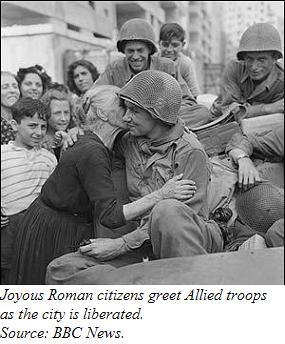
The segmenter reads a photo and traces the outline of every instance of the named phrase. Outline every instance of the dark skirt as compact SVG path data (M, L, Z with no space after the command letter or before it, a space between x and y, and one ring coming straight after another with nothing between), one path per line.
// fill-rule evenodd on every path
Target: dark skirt
M18 229L24 215L24 212L22 212L17 214L8 216L9 222L6 227L1 227L1 284L8 284L9 282L8 278L11 268L12 262L12 258L14 254L14 246Z
M94 235L93 224L87 223L86 219L75 215L53 209L44 204L39 196L29 207L24 216L17 235L15 251L15 257L12 265L12 269L10 277L11 284L45 284L45 280L46 268L50 261L66 253L73 252L77 250L81 241L95 236Z

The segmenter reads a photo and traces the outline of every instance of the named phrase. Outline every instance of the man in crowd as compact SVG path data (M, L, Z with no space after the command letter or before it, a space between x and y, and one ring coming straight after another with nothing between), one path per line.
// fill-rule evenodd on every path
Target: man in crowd
M233 228L233 239L230 246L235 247L256 233L264 237L268 247L284 246L284 167L283 163L284 159L284 125L260 134L244 136L236 133L227 146L226 151L233 160L238 166L238 185L243 191L237 195L236 206L239 217Z
M125 103L127 110L123 118L130 129L116 145L115 149L124 156L126 162L127 180L131 201L136 200L158 189L174 176L182 173L183 177L195 182L196 191L189 201L183 202L172 199L158 202L154 208L139 219L137 229L122 236L120 240L109 239L109 243L105 242L105 247L100 247L100 241L91 238L91 243L84 246L77 252L63 256L51 262L47 270L47 283L56 284L100 284L100 276L116 267L128 265L128 255L143 246L151 242L155 258L163 258L189 256L222 251L223 241L219 227L215 222L208 219L207 194L210 181L211 167L207 155L199 142L193 134L185 131L184 126L178 115L182 99L181 89L177 81L169 74L159 71L143 71L133 77L119 92L119 96ZM106 252L106 245L110 245L109 256L101 252Z
M183 99L181 108L179 112L179 116L184 121L187 126L194 127L208 123L210 120L210 115L208 110L204 105L198 104L178 70L174 62L167 58L153 55L157 50L155 43L155 34L149 23L142 19L136 18L125 22L121 28L117 45L118 51L124 54L124 57L120 57L108 65L105 70L94 83L94 86L110 84L121 88L135 75L144 70L158 70L166 72L176 78L181 86ZM85 99L89 99L89 94L87 91Z
M238 61L231 61L226 68L221 86L222 90L220 95L213 104L210 110L214 119L228 112L233 112L237 121L243 118L249 118L264 115L284 112L284 70L277 60L283 57L282 52L280 34L274 26L268 23L256 23L248 28L243 34L241 38L237 54Z

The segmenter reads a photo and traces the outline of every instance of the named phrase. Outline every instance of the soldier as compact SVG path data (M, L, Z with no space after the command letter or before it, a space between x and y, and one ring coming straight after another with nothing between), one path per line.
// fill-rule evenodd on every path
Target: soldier
M135 202L151 192L160 188L172 177L181 174L195 183L195 192L189 200L180 202L173 199L158 202L150 212L146 212L138 219L138 225L135 230L122 236L120 240L109 239L105 244L105 251L108 244L110 253L109 257L102 256L102 247L97 239L91 239L91 243L80 248L78 252L61 257L51 262L47 270L47 282L51 284L100 284L100 276L117 267L128 265L130 261L128 257L136 251L151 242L155 258L164 258L190 256L222 251L223 239L218 225L213 221L209 220L209 210L207 204L207 194L210 181L211 165L204 150L194 134L186 132L178 116L182 96L180 87L177 81L168 74L160 71L143 71L133 77L119 92L119 96L125 103L127 110L123 118L129 129L120 142L116 142L116 150L126 159L127 181L131 199Z
M238 134L234 135L232 139L227 146L226 151L233 160L238 166L238 187L244 190L237 194L236 202L236 206L239 217L232 229L233 239L229 247L234 247L240 244L254 234L258 234L264 237L268 247L278 246L284 246L284 167L283 163L284 159L284 125L264 133L245 136Z
M158 70L166 72L176 78L181 86L183 98L182 105L179 114L187 126L194 127L208 123L210 119L210 115L208 110L205 106L198 104L195 99L184 80L181 76L174 62L169 59L154 55L157 50L155 43L155 34L149 23L142 19L136 18L125 22L121 28L117 45L118 51L126 55L119 58L113 62L107 65L105 70L95 82L93 86L111 84L121 88L136 74L144 70ZM85 97L87 104L91 94L87 92Z
M241 38L237 54L238 61L231 61L225 71L222 84L222 90L220 95L213 104L210 110L214 118L226 113L227 112L233 112L237 121L243 118L249 118L264 115L284 112L284 70L277 60L283 57L281 46L281 41L279 33L275 27L268 23L256 23L248 28L243 34Z

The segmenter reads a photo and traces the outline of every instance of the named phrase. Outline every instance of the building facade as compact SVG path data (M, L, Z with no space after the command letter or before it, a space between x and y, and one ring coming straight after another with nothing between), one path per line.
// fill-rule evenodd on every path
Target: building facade
M225 57L227 61L236 57L236 53L238 48L240 39L243 33L247 28L255 23L260 22L266 22L270 23L280 30L278 15L274 12L271 4L267 1L227 1L224 5L224 28L226 35L226 50ZM284 27L283 29L283 37L282 42L284 38Z
M223 39L222 16L222 3L209 1L188 1L188 38L189 42L188 49L188 53L193 60L195 64L200 89L205 93L212 93L217 94L219 91L219 78L224 67L223 48L224 44Z
M160 26L166 21L177 21L181 15L181 2L177 1L70 1L2 1L1 6L1 47L1 68L15 73L19 67L25 67L40 63L53 79L63 83L66 79L66 67L75 60L83 57L94 63L101 73L109 62L118 56L116 49L116 41L119 29L125 21L137 17L145 19L152 25L158 38Z

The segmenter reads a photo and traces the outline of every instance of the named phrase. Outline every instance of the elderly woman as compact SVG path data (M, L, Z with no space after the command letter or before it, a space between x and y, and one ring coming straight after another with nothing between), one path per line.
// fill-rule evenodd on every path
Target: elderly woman
M16 103L20 96L20 93L18 83L16 79L16 76L9 72L5 71L1 71L1 145L6 144L10 141L13 141L15 138L13 130L9 122L12 118L11 107Z
M20 68L17 73L17 77L19 84L21 95L23 97L30 97L34 99L39 99L44 93L48 89L51 82L51 78L46 72L43 67L39 65L35 65L27 68Z
M123 205L116 197L111 174L110 152L117 134L126 128L123 118L126 110L120 106L120 101L116 94L120 90L116 87L108 85L96 88L92 104L87 114L86 125L87 132L69 149L62 156L54 172L43 186L40 197L29 207L22 222L17 241L14 266L15 278L12 278L12 283L25 284L44 284L46 267L51 260L65 253L75 251L79 246L82 240L97 236L96 232L98 223L110 228L114 229L123 225L129 220L133 219L149 210L158 202L163 199L174 198L182 200L188 199L192 196L193 188L189 180L181 180L182 174L173 178L162 187L134 202ZM114 253L113 246L123 252L125 248L125 244L122 238L114 239L102 238L98 240L103 256L111 258Z

